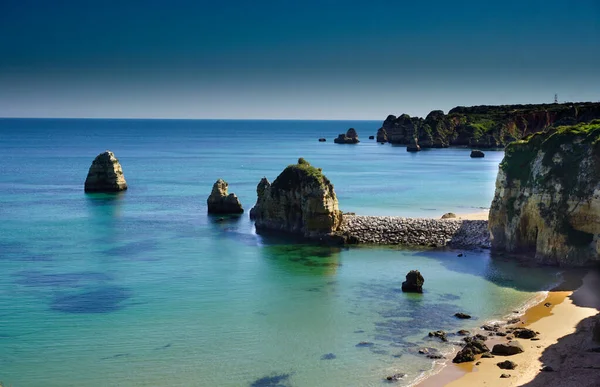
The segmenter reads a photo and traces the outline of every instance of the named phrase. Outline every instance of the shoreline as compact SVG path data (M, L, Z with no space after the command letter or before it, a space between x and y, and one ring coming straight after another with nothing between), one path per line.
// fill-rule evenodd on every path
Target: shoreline
M488 359L481 359L479 355L474 362L455 364L450 358L436 371L422 379L415 382L412 386L419 387L435 387L440 386L457 387L469 385L484 385L492 387L520 386L532 382L541 376L556 377L560 372L564 354L548 353L549 348L577 333L580 325L587 319L598 314L600 309L600 294L597 287L600 282L600 274L596 271L591 271L584 275L581 273L575 274L575 278L564 278L559 285L548 291L541 301L529 306L520 317L520 321L515 324L506 324L505 327L518 327L527 328L540 333L539 340L515 339L523 345L525 352L511 356L498 356ZM518 365L514 370L502 370L495 363L509 359ZM485 343L491 349L493 345L507 341L505 337L492 336ZM558 372L541 372L543 366L550 366ZM565 349L567 353L574 352L581 343ZM500 378L500 374L510 374L510 378ZM574 289L573 281L582 283ZM567 375L571 374L569 369L562 371ZM483 333L483 329L474 333ZM591 333L587 332L589 337L591 342ZM573 277L570 272L566 277Z

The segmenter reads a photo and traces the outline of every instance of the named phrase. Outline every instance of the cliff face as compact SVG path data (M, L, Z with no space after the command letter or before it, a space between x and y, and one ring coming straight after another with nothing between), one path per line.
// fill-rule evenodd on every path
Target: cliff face
M269 230L300 234L306 237L313 238L325 235L329 235L338 230L342 221L342 214L339 210L338 203L333 186L327 178L322 174L321 170L312 166L302 158L297 164L289 165L275 180L272 184L264 177L257 187L258 200L250 214L255 223L257 230Z
M87 177L85 181L84 188L85 192L92 193L113 193L123 191L127 189L127 185L123 174L122 167L112 151L106 151L98 155L93 161L89 169Z
M513 142L507 147L505 157L500 166L496 184L496 189L490 212L489 223L492 241L492 249L535 254L536 261L551 264L578 266L600 261L600 119L589 123L563 127L546 133L538 133L525 140Z
M416 138L421 148L444 147L451 145L461 145L482 148L502 147L515 140L522 139L531 134L562 125L572 125L600 118L600 103L567 103L559 104L483 106L463 107L452 108L447 115L438 110L431 111L425 119L418 117L411 117L405 114L398 117L389 115L381 127L387 132L388 141L391 143L407 145L412 143L412 139Z

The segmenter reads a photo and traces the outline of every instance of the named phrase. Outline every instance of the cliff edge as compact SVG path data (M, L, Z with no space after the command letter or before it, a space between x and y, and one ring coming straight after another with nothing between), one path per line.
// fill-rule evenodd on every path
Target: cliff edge
M498 172L495 195L491 207L489 219L492 249L535 254L535 260L541 263L568 266L578 266L600 262L600 119L588 123L561 127L548 132L534 134L526 139L509 144Z

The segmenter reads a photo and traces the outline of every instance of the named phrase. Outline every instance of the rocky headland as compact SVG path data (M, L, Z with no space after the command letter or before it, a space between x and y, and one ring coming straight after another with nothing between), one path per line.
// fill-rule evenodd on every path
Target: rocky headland
M96 157L93 161L89 169L87 177L84 184L84 191L87 193L114 193L127 190L127 184L125 180L122 168L118 160L115 156L113 152L107 150Z
M429 113L425 118L417 117L411 117L405 113L399 116L389 115L377 132L377 141L405 145L409 145L414 149L415 142L422 148L442 148L450 146L467 146L479 148L491 148L504 147L510 142L522 139L534 133L564 125L572 125L600 118L600 103L583 102L579 103L516 105L456 107L445 114L440 110L435 110Z
M243 208L237 196L233 193L228 193L228 183L221 179L218 179L214 184L210 195L207 199L208 214L240 214L244 212Z
M600 262L600 119L589 123L563 127L550 131L533 135L524 140L514 142L507 147L505 157L500 165L496 183L496 189L489 216L493 249L517 253L522 252L541 263L574 266Z
M301 157L296 164L290 165L271 183L264 177L257 186L257 201L250 213L250 217L254 220L257 231L278 231L301 235L308 238L317 239L330 236L338 230L342 221L342 214L338 207L338 202L333 186L320 169L311 165Z

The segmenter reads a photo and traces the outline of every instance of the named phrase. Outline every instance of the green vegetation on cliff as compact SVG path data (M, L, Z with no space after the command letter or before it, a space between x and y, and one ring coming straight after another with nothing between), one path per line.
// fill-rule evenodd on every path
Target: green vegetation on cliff
M509 144L506 149L505 158L499 166L505 174L508 186L514 186L517 182L522 191L527 188L549 194L554 198L549 206L540 203L540 214L547 220L553 219L557 214L569 214L569 201L583 201L592 196L595 188L600 182L600 119L586 123L582 123L572 126L562 126L547 132L534 134L525 139ZM575 246L584 246L592 242L593 234L574 229L565 215L559 226L561 232L567 236L567 244ZM510 198L507 211L509 221L517 215L514 210L515 198Z
M404 114L398 117L391 115L387 117L382 126L385 130L391 143L410 145L415 137L421 147L446 147L450 145L465 145L484 148L495 147L503 147L513 141L526 138L532 134L545 131L567 125L575 125L579 123L586 123L600 118L600 103L585 102L579 103L486 106L456 107L450 110L447 115L437 110L431 112L425 119Z
M316 168L303 158L299 158L298 163L289 165L281 173L275 180L272 185L273 188L283 190L289 190L302 184L300 183L311 183L319 185L327 185L331 183L323 174L321 168Z

